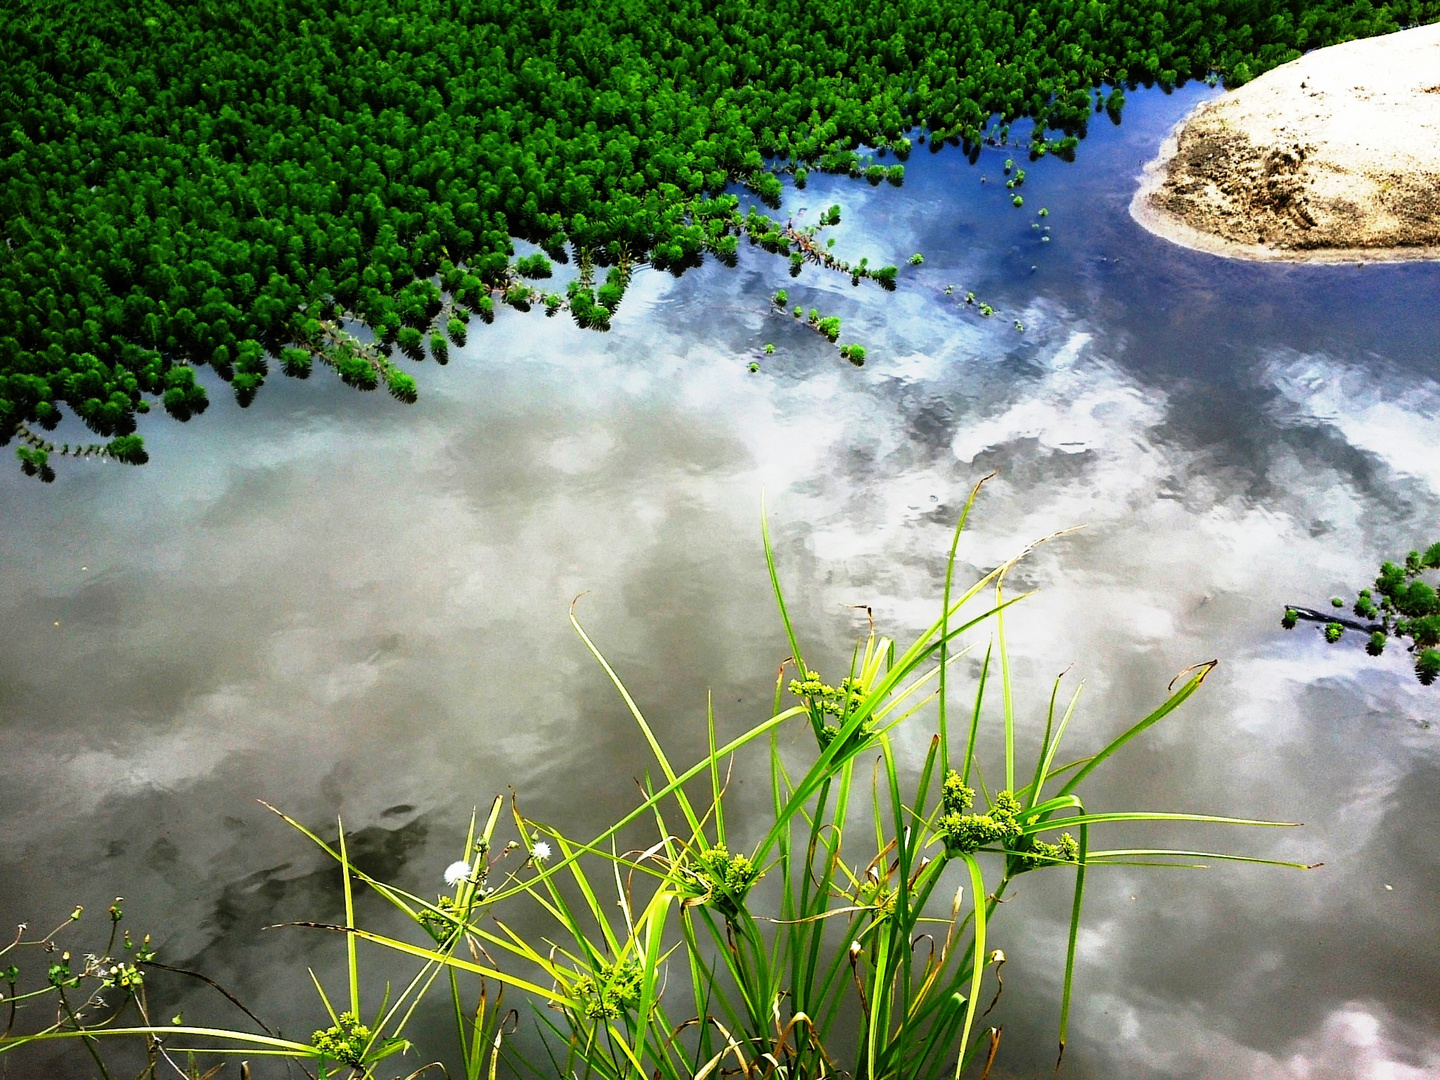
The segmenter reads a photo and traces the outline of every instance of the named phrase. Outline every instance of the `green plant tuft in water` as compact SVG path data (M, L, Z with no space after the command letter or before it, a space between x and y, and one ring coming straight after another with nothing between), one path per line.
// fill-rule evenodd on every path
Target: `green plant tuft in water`
M639 11L619 0L555 6L419 0L303 5L214 0L201 11L162 1L137 20L134 4L103 0L72 6L13 0L0 46L6 103L0 288L0 443L55 425L66 407L103 439L132 435L143 404L159 403L180 421L200 414L207 400L198 383L179 393L171 375L208 364L247 405L265 382L268 357L295 346L321 359L341 341L359 344L346 325L368 325L385 352L403 326L425 335L461 309L491 320L496 297L521 310L533 303L511 289L516 278L545 278L553 261L682 272L709 257L732 264L741 235L789 258L792 238L738 213L732 182L776 209L787 173L802 187L812 170L900 185L905 167L860 158L859 146L908 157L913 129L923 129L930 149L1008 144L1012 120L1034 118L1029 154L1071 157L1091 118L1097 81L1114 83L1103 106L1118 123L1128 88L1221 74L1235 86L1307 50L1435 17L1432 3L1324 1L1241 10L1228 0L1099 6L1068 0L1041 8L1023 1L819 5L741 0L714 10L660 0ZM582 285L565 303L580 327L605 331L628 281ZM544 251L514 259L516 238Z
M338 1011L318 978L316 987L329 1022L307 1045L253 1030L153 1025L146 1016L133 1028L64 1015L51 1028L0 1037L0 1055L44 1039L71 1040L100 1066L100 1044L119 1038L186 1042L200 1060L221 1051L289 1058L316 1075L339 1063L367 1080L384 1080L378 1063L406 1048L409 1019L431 993L446 995L456 1026L445 1074L470 1080L494 1077L503 1058L517 1071L608 1080L693 1080L733 1061L736 1074L815 1080L844 1074L883 1080L951 1080L995 1052L1000 1033L978 1011L1005 956L990 943L1009 884L1022 873L1062 870L1074 883L1061 993L1059 1043L1065 1046L1086 877L1111 865L1208 863L1220 859L1297 866L1248 856L1163 848L1104 848L1097 838L1112 823L1178 822L1262 826L1276 822L1140 810L1088 812L1082 793L1087 777L1196 693L1215 662L1181 672L1162 702L1093 753L1069 762L1059 752L1080 693L1060 702L1058 678L1039 712L1044 728L1032 762L1016 756L1019 709L1011 684L1004 612L1025 597L1005 591L1013 559L963 587L954 582L956 551L978 488L970 494L951 546L939 616L905 647L871 630L857 643L844 679L829 685L805 659L782 589L767 524L761 527L766 560L787 645L770 714L722 744L713 710L706 713L707 752L690 767L677 767L621 678L571 611L571 623L619 694L653 760L631 809L582 842L527 817L512 796L508 841L499 840L505 797L496 796L483 823L473 814L459 857L440 874L448 890L434 902L368 875L351 860L344 826L332 841L285 816L284 820L342 868L343 924L309 924L345 943L348 1000ZM353 890L356 882L429 933L427 946L358 925ZM747 851L740 853L726 809L737 771L761 776L764 810L746 805ZM362 1012L358 941L397 973L373 1012ZM545 1056L541 1061L513 1061L516 1016L532 1020ZM982 814L973 812L981 758L1005 780ZM60 969L40 993L61 1002L87 970ZM960 719L948 709L963 671L974 695ZM815 735L815 750L799 752L790 733L798 723ZM929 726L926 741L891 736L900 724ZM784 707L785 672L793 664L796 704ZM515 1012L508 996L519 995L531 1008ZM975 666L956 666L979 645Z
M1440 541L1423 550L1410 550L1402 562L1384 561L1371 588L1360 589L1351 607L1354 615L1365 623L1349 623L1349 627L1366 632L1366 651L1372 656L1382 656L1391 637L1409 641L1408 649L1415 657L1415 675L1426 686L1433 684L1437 673L1430 673L1430 661L1424 659L1426 651L1440 647L1440 582L1425 581L1426 574L1440 569ZM1322 623L1324 640L1332 644L1340 641L1346 628L1345 622L1292 606L1286 608L1281 624L1287 629L1292 629L1300 618ZM1344 608L1346 604L1342 597L1331 597L1332 608Z
M1421 649L1415 661L1415 668L1419 681L1426 686L1433 684L1440 675L1440 650L1433 648Z

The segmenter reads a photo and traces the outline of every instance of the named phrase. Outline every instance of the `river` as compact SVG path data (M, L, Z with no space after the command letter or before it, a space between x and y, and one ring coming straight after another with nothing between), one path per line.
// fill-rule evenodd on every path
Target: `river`
M1313 627L1281 631L1282 606L1354 595L1380 562L1440 537L1440 264L1304 267L1237 263L1178 248L1139 229L1125 211L1138 174L1166 132L1208 88L1132 93L1122 126L1098 116L1075 164L1025 161L1024 208L1011 208L997 148L976 164L917 146L901 191L813 174L787 208L843 206L836 252L882 264L924 253L892 294L808 267L792 281L783 261L743 245L738 268L639 274L607 335L579 331L565 319L503 311L442 366L424 365L416 406L346 389L325 370L302 383L274 375L246 414L213 382L211 410L188 424L147 423L148 467L64 461L51 487L0 467L0 816L0 917L39 926L84 903L94 924L118 894L135 929L155 928L164 961L203 969L294 1034L321 1026L304 967L339 978L344 951L318 931L260 929L286 919L338 917L335 875L256 799L317 825L343 815L375 867L418 891L435 891L472 807L514 787L527 813L585 834L631 805L646 746L565 618L570 599L679 761L701 754L707 690L726 733L764 718L784 645L759 542L763 490L796 623L824 671L842 667L869 604L882 631L905 640L936 613L951 525L973 481L995 470L961 548L962 572L987 569L1042 535L1082 524L1023 563L1016 582L1039 590L1008 619L1023 740L1036 738L1053 676L1085 684L1071 749L1093 749L1158 703L1178 670L1217 657L1220 665L1195 698L1091 779L1088 808L1183 810L1303 821L1303 829L1225 833L1154 825L1111 833L1120 842L1200 843L1325 866L1306 872L1217 863L1208 870L1116 868L1091 875L1065 1075L1078 1078L1413 1077L1440 1075L1440 689L1419 687L1400 648L1372 660L1354 634L1328 648ZM1008 956L999 1075L1051 1076L1068 896L1065 874L1024 877L991 933ZM845 320L841 339L867 345L863 368L767 304L775 289ZM188 1015L240 1022L203 988L172 1004ZM29 1076L39 1057L0 1061L0 1076ZM988 320L960 300L967 290L996 309Z

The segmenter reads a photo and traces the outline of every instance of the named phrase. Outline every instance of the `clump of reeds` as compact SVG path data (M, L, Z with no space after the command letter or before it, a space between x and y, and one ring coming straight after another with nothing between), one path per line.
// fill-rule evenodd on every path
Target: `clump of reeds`
M676 767L621 679L571 611L574 628L619 692L656 764L634 809L584 842L527 817L510 799L512 839L498 842L505 801L497 796L482 824L473 816L463 852L444 874L446 890L433 900L368 877L349 860L343 826L335 844L286 817L344 869L345 924L322 927L345 936L349 973L348 999L337 1003L318 985L325 1014L310 1043L211 1028L167 1027L167 1053L182 1035L207 1054L235 1050L307 1060L319 1074L377 1078L380 1062L411 1048L404 1031L419 1002L439 985L451 995L465 1078L493 1077L502 1056L538 1076L699 1080L710 1077L953 1077L998 1048L998 1028L979 1029L987 975L1005 960L993 946L996 909L1015 877L1032 872L1068 872L1075 880L1058 1031L1061 1053L1066 1041L1077 935L1088 872L1109 864L1265 858L1185 850L1104 848L1093 833L1114 822L1183 821L1259 826L1280 823L1185 813L1087 810L1080 790L1089 775L1190 697L1215 665L1212 660L1181 673L1160 705L1094 754L1057 765L1080 692L1061 702L1059 679L1048 695L1043 737L1033 763L1016 760L1016 713L1004 621L1006 609L1025 597L1004 592L1009 561L960 591L953 578L957 546L975 496L972 491L951 544L939 618L904 649L871 628L840 677L829 681L807 661L789 616L767 529L764 534L767 563L791 652L781 666L771 716L721 745L710 713L708 754L687 768ZM770 800L759 838L744 841L727 823L726 794L736 753L767 746ZM357 964L357 942L378 945L389 964L414 963L399 992L362 1011ZM413 939L382 935L354 924L353 883L372 889L414 921ZM905 782L891 733L926 716L935 727L914 781ZM528 997L545 1060L521 1058L505 994ZM983 643L984 652L958 722L951 711L955 662ZM154 1027L111 1028L62 1023L31 1038L133 1036L155 1039ZM976 756L986 739L1004 754L1003 788L986 790ZM798 764L781 754L779 734L797 723L808 730L815 748ZM511 911L537 905L550 926L534 939L516 932ZM636 830L654 830L637 848Z

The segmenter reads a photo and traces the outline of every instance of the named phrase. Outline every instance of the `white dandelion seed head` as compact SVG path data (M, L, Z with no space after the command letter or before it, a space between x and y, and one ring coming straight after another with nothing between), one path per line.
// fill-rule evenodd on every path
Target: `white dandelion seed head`
M551 849L548 843L544 841L536 841L531 848L531 858L539 863L549 859L552 853Z
M469 863L463 860L452 862L445 870L443 876L445 883L448 887L453 887L470 877L472 868Z

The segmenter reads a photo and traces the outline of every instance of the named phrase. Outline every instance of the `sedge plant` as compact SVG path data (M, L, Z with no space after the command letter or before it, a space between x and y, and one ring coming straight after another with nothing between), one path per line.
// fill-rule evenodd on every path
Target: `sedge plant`
M512 840L496 848L503 800L496 798L481 828L473 818L463 857L446 872L452 891L432 901L365 875L348 858L342 829L335 845L287 818L345 870L346 925L307 924L345 935L350 978L348 1009L321 995L329 1022L306 1046L209 1029L176 1029L211 1038L211 1047L295 1057L371 1079L391 1055L412 1049L403 1032L420 1001L441 986L451 999L466 1080L495 1076L503 1058L513 1072L581 1080L746 1078L957 1078L972 1066L987 1072L999 1046L999 1028L985 1025L984 999L998 996L1003 951L994 947L996 910L1015 878L1028 873L1068 873L1074 881L1057 1040L1063 1058L1087 874L1115 864L1201 865L1221 859L1305 868L1252 855L1159 847L1113 848L1098 842L1106 827L1119 822L1191 822L1271 828L1286 823L1196 813L1087 810L1081 789L1088 777L1192 696L1215 666L1214 660L1181 672L1157 706L1094 753L1062 763L1059 751L1079 705L1079 690L1062 702L1058 678L1049 694L1035 760L1020 761L1005 612L1025 596L1006 594L1005 577L1025 552L962 588L954 581L957 549L980 484L965 504L950 545L939 618L905 648L871 628L833 685L807 662L789 614L767 525L761 525L767 565L791 653L779 667L771 716L721 744L713 711L707 711L708 754L683 770L675 766L620 676L571 611L573 627L620 694L655 762L632 811L584 842L526 816L511 796ZM401 992L362 1019L355 949L363 941L418 969ZM734 766L768 756L769 799L762 823L726 821L726 796ZM416 925L411 939L356 927L351 881L375 890ZM894 733L927 719L933 726L921 763L902 761ZM536 1034L527 1051L513 1038L518 1010L501 1010L506 991L528 997ZM1003 787L987 788L978 763L982 744L1003 755ZM783 732L798 725L814 748L798 760L781 742ZM957 662L970 658L974 685L956 687ZM537 938L516 928L538 918L549 928ZM501 876L497 863L513 854L513 868Z

